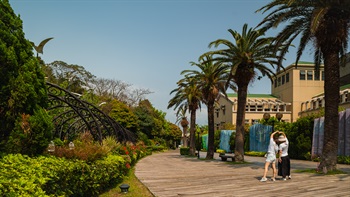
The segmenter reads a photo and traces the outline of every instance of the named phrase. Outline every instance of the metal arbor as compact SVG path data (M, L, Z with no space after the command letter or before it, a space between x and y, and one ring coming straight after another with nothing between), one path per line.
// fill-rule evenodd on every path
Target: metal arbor
M73 93L49 82L46 82L47 86L49 101L49 106L48 110L55 115L53 119L55 127L54 137L58 137L62 140L67 139L74 139L79 133L86 132L90 132L94 139L100 142L107 136L113 136L120 142L135 142L136 138L134 134L121 126L116 121L93 105L81 99Z

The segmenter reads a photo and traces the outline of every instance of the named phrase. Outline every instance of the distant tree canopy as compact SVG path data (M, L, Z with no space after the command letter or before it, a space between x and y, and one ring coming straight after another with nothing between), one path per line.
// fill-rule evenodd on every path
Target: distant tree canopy
M38 59L34 56L31 43L25 38L21 20L14 12L7 0L1 0L0 3L0 76L0 132L0 151L23 152L27 154L36 154L44 149L40 148L29 153L25 147L17 148L15 147L7 148L9 138L17 141L10 142L20 146L25 140L30 145L36 145L42 147L46 147L48 143L48 138L52 130L50 123L50 119L42 108L47 106L47 94L44 76ZM44 139L40 142L34 140L38 135L42 135ZM22 138L10 138L14 133ZM45 122L39 125L40 120Z

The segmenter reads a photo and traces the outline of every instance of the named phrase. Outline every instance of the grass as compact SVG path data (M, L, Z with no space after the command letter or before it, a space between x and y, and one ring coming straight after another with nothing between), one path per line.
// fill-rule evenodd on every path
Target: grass
M99 197L154 197L154 195L149 191L147 187L142 184L137 178L135 175L135 170L136 169L132 168L128 176L124 178L123 182L119 184L114 188L100 195ZM119 187L122 184L127 184L130 186L129 191L128 193L122 193Z
M340 170L336 170L327 172L327 174L325 174L321 171L317 171L316 169L302 169L298 170L294 170L294 172L301 173L310 173L322 175L328 175L343 174L348 174L345 172Z

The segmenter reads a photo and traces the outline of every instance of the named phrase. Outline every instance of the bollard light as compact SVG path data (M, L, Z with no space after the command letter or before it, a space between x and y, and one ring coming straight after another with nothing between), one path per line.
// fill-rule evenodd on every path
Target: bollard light
M71 142L69 144L69 149L72 150L74 149L74 144L75 143Z
M127 193L130 186L127 184L122 184L118 187L121 189L121 192L126 193Z
M52 141L49 143L48 150L49 153L53 153L55 150L55 145L53 141Z

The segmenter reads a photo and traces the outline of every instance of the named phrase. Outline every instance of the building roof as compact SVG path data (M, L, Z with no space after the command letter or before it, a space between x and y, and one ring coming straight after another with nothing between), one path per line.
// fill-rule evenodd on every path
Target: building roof
M347 85L344 85L340 87L340 91L347 90L345 89L350 89L350 84L345 84ZM321 93L316 95L311 98L313 99L324 95L324 92Z
M269 94L247 94L247 98L277 98L276 96ZM237 97L237 93L227 93L227 96L230 97Z

